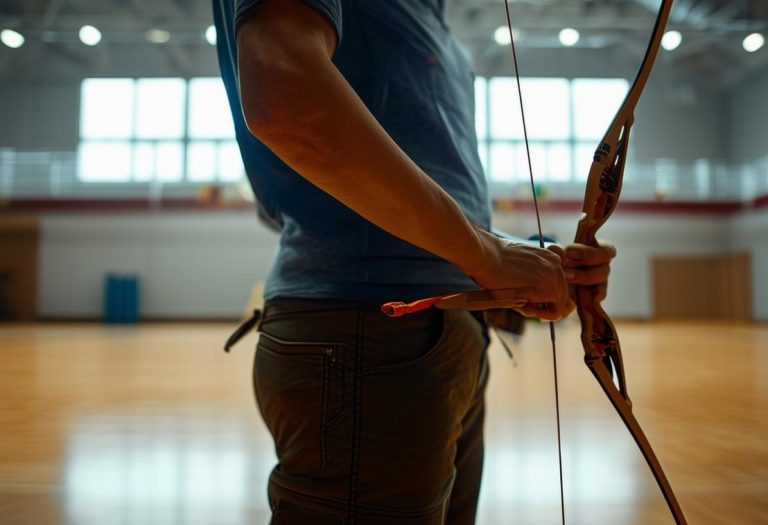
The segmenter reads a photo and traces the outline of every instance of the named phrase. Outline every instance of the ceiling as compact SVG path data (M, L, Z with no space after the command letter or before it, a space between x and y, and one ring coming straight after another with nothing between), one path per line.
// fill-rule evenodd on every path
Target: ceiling
M68 48L69 52L57 54L61 59L82 65L82 59L77 52L77 30L86 23L99 27L104 35L102 47L108 50L125 44L158 47L181 68L196 48L208 46L201 34L211 22L210 0L0 0L0 28L9 27L19 30L25 35L28 44L13 53L17 56L27 48L53 50ZM566 26L580 30L581 38L574 48L585 54L611 55L615 59L618 54L634 60L643 53L660 5L660 0L510 0L518 47L531 53L559 52L558 32ZM732 85L768 67L768 46L755 53L745 53L740 44L750 32L761 32L768 37L768 0L676 0L668 27L680 31L684 38L683 44L668 58L690 75L715 81L722 86ZM479 70L493 70L500 54L506 52L493 41L494 30L505 23L503 0L446 0L449 24L470 51ZM145 38L146 31L155 28L169 31L172 39L166 44L153 44ZM0 72L9 71L2 62L14 59L9 52L0 51Z

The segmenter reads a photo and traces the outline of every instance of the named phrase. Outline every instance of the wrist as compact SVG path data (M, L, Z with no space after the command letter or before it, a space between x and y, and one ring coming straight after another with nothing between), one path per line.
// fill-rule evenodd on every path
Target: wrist
M482 282L483 276L488 274L490 269L498 266L499 243L505 243L504 240L472 224L476 240L476 248L468 251L466 259L457 265L461 271L477 282Z

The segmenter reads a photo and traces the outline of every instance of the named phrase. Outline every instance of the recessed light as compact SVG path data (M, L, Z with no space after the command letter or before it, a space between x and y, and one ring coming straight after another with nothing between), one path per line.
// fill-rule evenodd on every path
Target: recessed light
M743 41L743 47L746 51L751 53L757 51L763 47L765 43L765 38L762 34L758 33L752 33L746 37Z
M498 45L503 46L507 46L511 44L511 38L508 26L499 26L494 32L494 40Z
M151 29L145 32L145 38L152 43L161 44L167 43L170 39L170 32L166 30L160 29Z
M559 36L559 40L562 45L568 47L575 45L579 41L580 37L580 33L576 29L570 28L565 28L560 31Z
M211 45L216 45L217 41L217 33L216 29L214 25L210 25L206 30L204 34L206 41Z
M668 51L672 51L678 48L682 42L682 36L680 32L675 30L671 30L666 32L662 38L661 44L664 49Z
M15 49L21 47L25 42L24 36L20 33L11 29L5 29L0 32L0 41L8 47Z
M98 44L102 39L102 35L100 31L95 27L90 25L85 25L80 28L78 35L80 39L83 44L90 46L94 46Z

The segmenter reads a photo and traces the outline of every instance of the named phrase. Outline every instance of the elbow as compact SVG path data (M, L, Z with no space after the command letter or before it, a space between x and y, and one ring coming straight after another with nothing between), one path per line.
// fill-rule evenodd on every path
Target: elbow
M270 78L257 72L250 72L245 78L241 75L240 84L240 96L243 115L246 125L250 133L258 139L263 139L275 122L276 100L270 94L269 82L260 82L257 78Z
M272 120L269 115L265 106L258 101L250 100L247 103L244 98L242 102L242 111L246 126L251 135L258 139L263 141L265 135L269 130L269 122Z
M299 97L299 80L282 66L270 63L261 64L250 63L247 71L241 69L240 84L240 94L243 116L249 132L257 139L268 144L272 140L282 136L300 119Z

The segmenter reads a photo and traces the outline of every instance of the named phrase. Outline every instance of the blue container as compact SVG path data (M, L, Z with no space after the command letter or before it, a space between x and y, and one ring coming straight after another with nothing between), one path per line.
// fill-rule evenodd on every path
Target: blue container
M106 274L104 284L104 302L103 306L104 312L103 318L105 324L137 324L139 319L139 293L140 289L138 276L130 275Z

